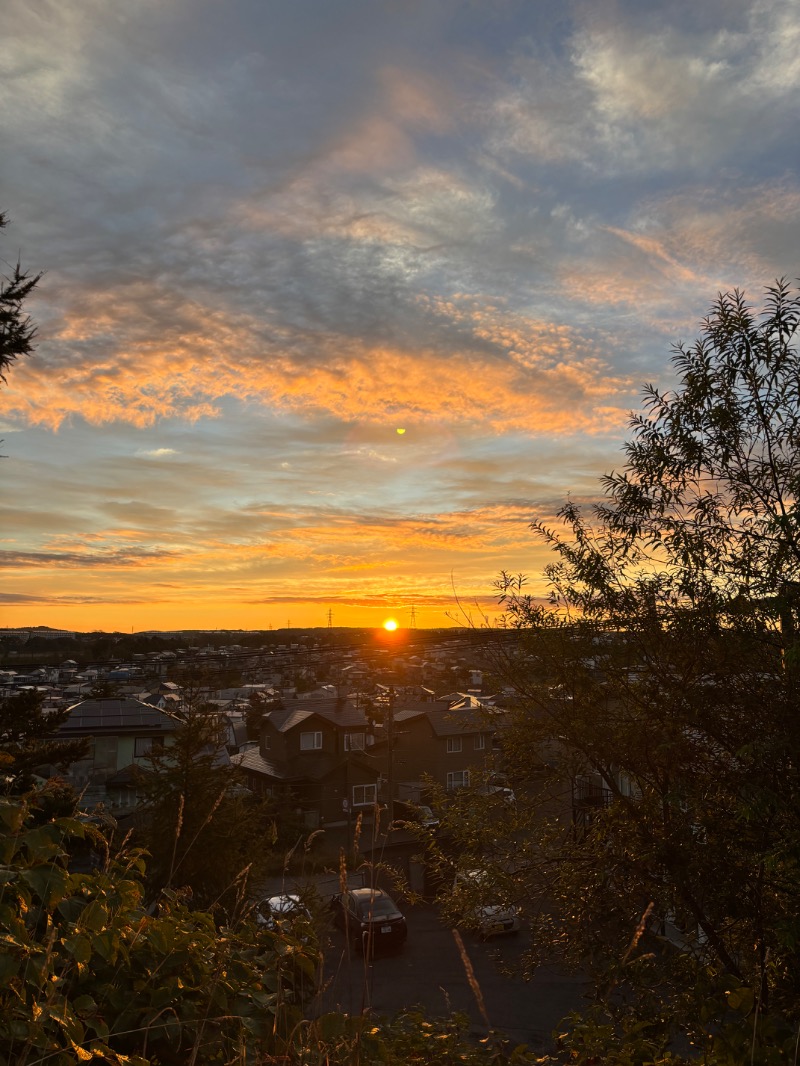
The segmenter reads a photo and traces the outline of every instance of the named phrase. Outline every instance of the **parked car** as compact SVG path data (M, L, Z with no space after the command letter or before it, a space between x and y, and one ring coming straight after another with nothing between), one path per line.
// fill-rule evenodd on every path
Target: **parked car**
M454 895L457 901L460 895L467 904L462 913L463 923L473 929L483 938L505 934L518 934L521 926L521 908L517 905L504 902L490 903L473 903L470 899L475 897L480 891L481 885L486 879L485 871L478 869L467 869L456 872L453 888Z
M499 799L511 805L516 804L516 797L514 791L509 787L497 784L488 783L480 786L476 790L478 794L483 795L495 800Z
M258 925L274 931L282 921L292 921L299 918L307 921L311 921L311 915L299 896L295 894L280 894L260 900L255 907L255 917Z
M282 941L286 938L295 942L293 949L278 956L276 972L282 996L289 1002L303 1005L309 1003L319 990L322 973L323 958L318 935L311 913L299 895L287 893L261 899L254 907L255 921L260 928Z
M334 896L331 901L335 924L344 931L349 940L357 946L366 956L385 950L400 950L407 939L407 926L405 918L394 901L385 891L375 888L354 888Z
M440 821L430 806L426 805L396 800L394 804L394 822L411 822L433 831L439 827Z

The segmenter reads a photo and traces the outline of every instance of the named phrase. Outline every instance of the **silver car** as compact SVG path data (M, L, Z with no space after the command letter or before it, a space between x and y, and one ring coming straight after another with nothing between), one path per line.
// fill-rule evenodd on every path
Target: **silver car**
M501 902L496 903L470 904L463 913L464 923L484 938L497 935L519 933L521 926L521 909L518 905ZM481 884L486 878L485 871L478 869L464 869L456 873L453 889L456 899L460 896L474 895Z

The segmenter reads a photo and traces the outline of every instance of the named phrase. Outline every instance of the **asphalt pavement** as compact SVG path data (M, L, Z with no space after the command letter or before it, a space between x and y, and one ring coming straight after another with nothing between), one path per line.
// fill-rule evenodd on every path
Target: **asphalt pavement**
M404 907L409 930L407 943L399 953L366 960L354 949L349 949L342 932L332 930L326 950L323 988L315 1005L316 1012L340 1011L356 1015L368 1009L381 1016L419 1005L430 1018L447 1016L454 1011L467 1015L472 1033L483 1036L488 1026L515 1044L523 1043L537 1050L546 1050L552 1045L552 1034L568 1011L584 1006L582 981L552 968L540 968L528 982L506 972L506 967L512 970L525 946L525 930L517 937L495 937L484 942L465 932L461 941L484 1005L482 1011L453 931L443 924L434 905Z

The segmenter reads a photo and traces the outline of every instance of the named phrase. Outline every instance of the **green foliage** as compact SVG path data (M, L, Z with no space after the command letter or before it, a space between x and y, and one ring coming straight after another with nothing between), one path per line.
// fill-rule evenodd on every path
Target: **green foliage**
M432 1020L413 1007L391 1018L355 1017L339 1014L328 1014L315 1021L306 1023L298 1032L297 1039L286 1062L287 1066L420 1066L532 1066L550 1061L540 1058L523 1045L513 1047L493 1033L477 1042L469 1038L468 1019L460 1014L443 1020Z
M304 1010L318 983L319 952L308 927L296 932L284 925L276 933L247 922L219 928L210 914L188 909L178 893L166 892L158 909L144 907L144 859L139 851L118 851L91 874L71 871L70 853L90 837L99 851L108 853L108 843L95 824L72 816L41 823L41 812L24 800L0 802L0 1063L4 1066L31 1066L44 1062L59 1066L94 1060L117 1066L201 1066L216 1063L338 1066L423 1063L440 1066L520 1066L537 1061L525 1048L509 1048L493 1037L477 1042L468 1039L464 1017L432 1022L413 1009L390 1019L329 1013L312 1021Z
M35 769L55 766L63 769L86 754L88 743L87 739L59 740L53 736L68 716L68 710L43 713L42 698L34 689L0 697L0 793L21 793L31 788Z
M4 948L0 961L0 1063L21 1066L45 1060L55 1066L96 1058L113 1064L255 1062L280 1049L302 1018L301 1005L309 988L315 987L318 956L316 945L260 929L248 922L218 929L210 914L189 910L176 893L167 893L155 913L144 907L143 860L139 852L121 852L92 874L71 872L68 859L75 844L100 832L79 818L59 818L39 826L28 803L7 801L0 805L0 931Z

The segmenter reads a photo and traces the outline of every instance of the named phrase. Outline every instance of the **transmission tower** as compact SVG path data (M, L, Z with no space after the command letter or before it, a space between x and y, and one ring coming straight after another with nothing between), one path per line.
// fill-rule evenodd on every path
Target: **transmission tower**
M327 628L332 630L332 609L329 608L327 616Z
M416 629L416 608L412 605L411 609L410 624L410 629Z

